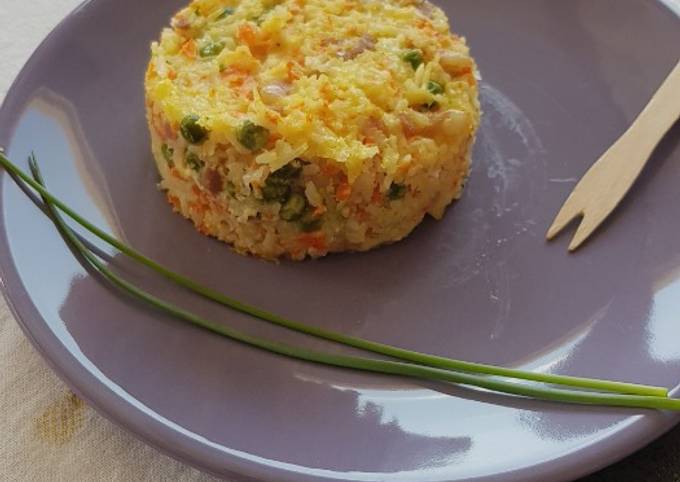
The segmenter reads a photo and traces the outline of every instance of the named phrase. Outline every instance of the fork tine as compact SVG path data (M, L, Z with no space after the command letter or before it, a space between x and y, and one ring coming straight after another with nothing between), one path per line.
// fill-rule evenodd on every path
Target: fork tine
M602 223L607 217L611 211L607 211L604 215L602 212L595 214L589 212L584 215L583 219L577 228L568 248L570 252L577 250L593 233Z
M552 224L548 230L546 236L546 240L552 240L569 224L576 218L583 215L583 210L576 201L576 198L573 192L563 205Z

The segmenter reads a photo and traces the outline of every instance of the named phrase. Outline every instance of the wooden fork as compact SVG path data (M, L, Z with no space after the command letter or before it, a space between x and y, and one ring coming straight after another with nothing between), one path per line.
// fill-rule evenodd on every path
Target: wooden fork
M558 234L573 220L578 217L582 219L569 246L571 252L579 248L619 204L630 189L648 161L654 149L680 116L680 61L674 69L633 124L617 142L593 165L576 186L562 207L547 233L547 239L551 240Z

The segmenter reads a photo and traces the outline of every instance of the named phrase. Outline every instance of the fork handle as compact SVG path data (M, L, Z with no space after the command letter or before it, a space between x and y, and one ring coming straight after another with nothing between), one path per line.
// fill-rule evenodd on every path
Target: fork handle
M678 62L673 70L635 121L621 138L620 142L625 143L627 148L632 149L633 153L629 151L629 158L640 156L641 162L646 162L655 148L663 137L680 117L680 62Z

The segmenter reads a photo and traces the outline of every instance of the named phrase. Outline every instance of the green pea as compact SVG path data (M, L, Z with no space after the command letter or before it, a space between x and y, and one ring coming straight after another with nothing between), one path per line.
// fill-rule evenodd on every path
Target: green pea
M267 181L265 185L262 189L262 193L263 199L267 202L279 202L284 203L288 200L290 193L291 188L287 184L281 183L276 183Z
M191 144L199 144L206 140L210 132L204 127L199 124L200 117L195 114L187 114L182 120L180 124L180 130L183 137Z
M294 181L299 177L302 171L302 162L297 159L277 170L269 175L262 190L263 199L268 202L278 202L285 203L289 198Z
M409 50L402 54L402 60L408 63L412 66L413 70L417 70L419 66L423 63L423 56L421 51L417 50Z
M169 167L174 167L174 163L173 159L174 149L170 147L166 144L162 144L161 149L162 154L167 163Z
M280 215L283 220L290 222L299 220L303 215L307 207L307 203L306 199L303 195L295 193L290 196L290 197L281 208Z
M232 7L227 7L222 10L222 11L215 20L221 20L229 16L233 15L235 11Z
M433 95L438 95L444 93L445 90L443 86L438 82L430 80L427 84L427 90ZM432 100L421 107L427 110L436 110L439 108L439 104L436 100Z
M301 222L300 227L301 230L306 233L310 233L319 231L323 225L323 220L321 218L308 222Z
M202 46L199 50L199 56L203 58L212 57L219 55L225 47L225 44L222 42L208 42Z
M192 152L188 152L186 156L186 163L191 169L195 171L199 171L204 165L204 163L198 156L198 155Z
M237 132L237 140L246 148L252 151L256 151L265 146L269 139L270 132L264 127L255 124L248 120L244 122Z
M444 87L438 82L430 80L427 84L427 90L434 95L444 94Z
M302 171L302 164L300 160L296 159L282 167L270 175L270 177L280 178L285 179L291 179L299 177Z
M323 218L314 216L308 208L303 216L300 220L300 228L302 231L307 233L319 231L323 224Z
M391 200L395 200L402 199L406 194L408 189L406 185L396 183L392 183L388 191L388 198Z

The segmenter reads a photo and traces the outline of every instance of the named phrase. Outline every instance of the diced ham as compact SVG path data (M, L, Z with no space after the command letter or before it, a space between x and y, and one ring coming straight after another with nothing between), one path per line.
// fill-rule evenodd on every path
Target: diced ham
M362 126L361 132L365 139L373 143L377 143L384 139L385 135L386 127L382 120L374 117L370 117L370 118L366 120Z
M432 19L434 14L435 8L429 1L425 0L416 5L416 9L427 18Z
M472 68L472 62L470 58L460 53L449 51L442 51L440 54L440 64L443 69L452 76L456 76L470 72Z
M211 168L207 168L203 170L201 181L202 185L213 195L219 194L224 189L223 180L221 176L217 170Z
M290 93L292 87L289 83L281 82L273 82L263 86L261 94L265 100L276 100L284 97Z
M191 21L185 16L180 13L171 19L171 26L176 29L183 30L188 29L191 25Z
M403 132L406 137L412 137L418 134L421 130L411 120L406 114L399 115L401 123Z
M354 46L346 50L338 52L338 56L344 60L350 60L355 58L364 52L368 50L374 50L376 43L376 39L372 36L368 34L364 34L357 42Z

